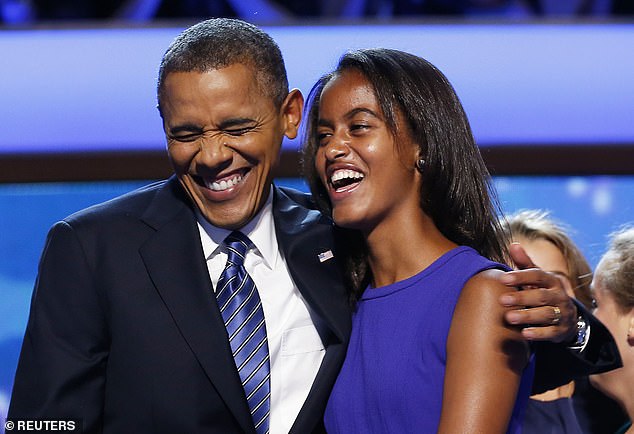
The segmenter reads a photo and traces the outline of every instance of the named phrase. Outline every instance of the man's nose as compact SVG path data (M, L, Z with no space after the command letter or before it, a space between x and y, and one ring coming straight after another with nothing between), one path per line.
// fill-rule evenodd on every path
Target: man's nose
M200 140L200 149L196 158L197 162L205 165L209 167L216 167L225 165L232 160L234 152L228 140L222 137L218 138L214 137L202 137Z

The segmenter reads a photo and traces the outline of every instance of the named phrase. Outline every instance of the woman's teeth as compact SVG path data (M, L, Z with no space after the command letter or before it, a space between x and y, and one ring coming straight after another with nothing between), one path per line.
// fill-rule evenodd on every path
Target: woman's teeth
M330 180L333 186L337 188L357 182L364 178L364 174L360 172L348 169L341 169L335 171L331 176Z

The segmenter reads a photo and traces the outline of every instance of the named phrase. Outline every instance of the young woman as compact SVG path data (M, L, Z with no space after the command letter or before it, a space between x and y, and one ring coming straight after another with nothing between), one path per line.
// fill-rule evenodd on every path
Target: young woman
M352 297L356 307L348 353L326 408L325 423L328 432L471 433L519 432L521 414L529 394L532 374L529 350L518 330L504 324L504 309L498 302L499 295L508 290L492 277L505 270L506 242L498 222L488 174L457 96L444 75L429 62L408 53L386 49L369 49L350 52L342 57L336 70L320 79L309 95L304 163L311 189L323 211L329 213L341 231L341 250L334 254L345 256Z

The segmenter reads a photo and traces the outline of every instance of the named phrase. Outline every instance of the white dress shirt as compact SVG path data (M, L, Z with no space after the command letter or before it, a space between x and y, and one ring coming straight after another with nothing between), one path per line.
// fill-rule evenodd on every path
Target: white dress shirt
M278 247L272 211L272 199L273 193L272 189L262 210L241 230L253 243L255 248L247 251L244 266L255 283L262 302L266 326L270 358L270 385L271 393L270 434L288 433L306 398L325 354L325 349L318 330L321 326L318 317L310 309L291 278L285 259ZM223 241L232 231L215 227L198 214L198 225L203 249L212 283L215 288L226 263L227 255L224 250Z

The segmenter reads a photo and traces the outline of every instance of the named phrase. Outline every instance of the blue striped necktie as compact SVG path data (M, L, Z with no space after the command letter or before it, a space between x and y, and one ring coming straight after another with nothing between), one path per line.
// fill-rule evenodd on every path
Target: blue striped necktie
M234 359L247 399L257 434L269 433L270 394L270 377L269 354L264 314L257 288L243 265L246 251L254 246L247 236L238 231L234 231L225 240L228 258L225 268L219 279L216 296L227 331Z

